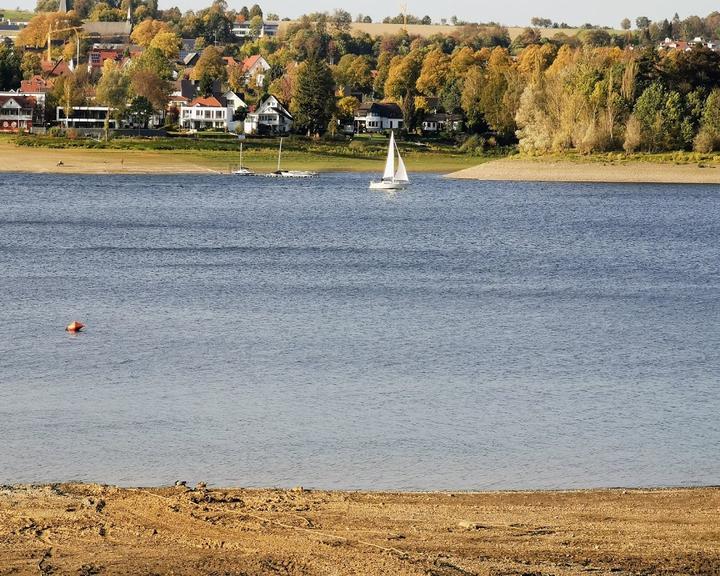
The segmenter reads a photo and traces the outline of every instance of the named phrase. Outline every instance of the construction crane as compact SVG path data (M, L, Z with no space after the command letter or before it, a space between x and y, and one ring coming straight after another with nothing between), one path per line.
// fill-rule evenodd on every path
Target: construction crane
M69 27L61 29L53 29L51 24L48 32L47 41L48 57L48 61L52 61L51 51L52 43L52 33L58 33L68 31L74 31L76 38L76 60L79 64L80 54L80 36L79 31L83 31L81 27Z
M400 2L400 12L403 18L403 29L407 30L407 2Z

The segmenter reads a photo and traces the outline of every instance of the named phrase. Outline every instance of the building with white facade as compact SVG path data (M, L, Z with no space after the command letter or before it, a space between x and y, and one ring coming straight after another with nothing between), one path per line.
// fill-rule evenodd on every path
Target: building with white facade
M275 96L270 95L258 106L256 110L247 114L244 124L244 130L245 134L288 134L292 128L293 122L293 118L289 111L283 106Z

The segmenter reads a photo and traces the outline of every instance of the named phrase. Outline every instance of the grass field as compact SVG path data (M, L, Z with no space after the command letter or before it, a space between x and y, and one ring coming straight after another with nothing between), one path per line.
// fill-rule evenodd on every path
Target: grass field
M392 35L396 34L403 29L403 24L363 23L351 23L351 31L358 31L370 34L371 36ZM442 25L438 24L428 25L420 25L408 24L406 27L409 34L424 37L429 37L438 34L449 35L460 30L463 26ZM554 28L541 28L541 33L544 38L551 38L561 32L569 36L574 36L583 31L583 28L568 28L564 29ZM509 26L508 31L512 41L523 32L526 27L522 26ZM280 31L283 31L291 22L280 22ZM622 33L618 30L609 30L610 33Z
M34 12L26 10L22 10L5 8L0 8L0 15L4 18L13 21L28 21L34 16Z

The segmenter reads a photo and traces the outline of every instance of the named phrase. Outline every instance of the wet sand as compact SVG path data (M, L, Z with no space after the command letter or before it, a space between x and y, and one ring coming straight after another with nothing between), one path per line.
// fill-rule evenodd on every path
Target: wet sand
M538 159L509 158L490 162L449 174L449 178L474 179L492 181L536 181L559 182L636 183L697 184L720 184L720 167L710 163L704 165L696 164L681 164L642 162L613 163L570 161L557 161Z
M96 485L70 485L0 487L0 575L97 574L253 575L258 574L309 575L382 574L452 576L483 575L576 575L720 574L720 489L616 490L556 492L440 493L365 493L294 490L261 490L186 488L125 489Z

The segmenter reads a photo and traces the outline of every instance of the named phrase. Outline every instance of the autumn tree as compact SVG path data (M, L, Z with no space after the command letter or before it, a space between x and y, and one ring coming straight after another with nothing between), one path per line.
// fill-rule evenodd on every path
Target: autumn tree
M474 66L467 71L461 96L461 106L467 120L468 126L471 130L478 131L485 127L484 117L482 107L482 98L484 83L484 73L480 66Z
M131 34L131 39L134 43L144 47L150 46L155 37L159 34L171 32L171 26L166 22L151 19L143 21L134 28Z
M372 89L372 77L371 68L367 57L350 54L344 54L334 69L334 76L336 84L341 87L345 87L354 92L359 92L365 94L369 93Z
M16 45L21 46L44 47L47 45L48 32L51 29L65 31L52 34L53 40L64 40L69 38L74 32L65 29L81 25L80 21L73 11L67 13L47 12L41 12L37 14L29 21L28 25L21 30L16 39Z
M384 88L388 75L392 58L392 53L384 51L379 54L377 61L376 74L373 83L373 93L380 98L384 98Z
M152 40L149 47L157 49L169 60L175 61L179 56L181 40L177 34L173 32L166 31L164 32L159 32Z
M227 77L227 72L226 65L218 49L213 46L207 46L203 51L196 65L193 70L192 79L199 82L200 86L200 91L206 94L210 93L213 83L218 80L224 81Z
M291 109L296 127L300 130L306 131L308 135L315 134L322 134L326 129L334 111L335 105L335 100L333 92L334 85L331 71L325 63L317 58L313 58L300 65L298 69L291 105Z
M631 26L631 22L629 18L625 18L621 21L620 26L622 30L630 30Z
M425 55L416 85L418 91L427 96L434 96L439 94L448 81L450 62L450 57L439 49L436 48Z
M494 130L506 137L513 135L516 128L514 118L522 91L518 83L513 65L507 50L498 47L493 50L487 65L485 78L480 99L481 106L487 123Z
M21 68L24 79L29 79L33 76L42 72L41 59L38 53L27 51L22 55Z
M107 138L109 126L109 117L112 115L115 120L119 123L124 113L127 106L130 93L130 81L128 76L119 64L113 60L109 59L104 62L102 75L97 85L96 94L96 98L97 102L109 108L105 121L105 133Z
M404 126L408 129L414 128L415 115L414 104L415 98L418 94L417 83L422 68L423 54L421 50L413 50L406 57L396 56L391 62L384 88L385 96L392 98L399 102L403 113Z
M355 114L360 105L360 101L354 96L348 96L340 99L337 103L337 115L340 120L344 122L352 122Z

